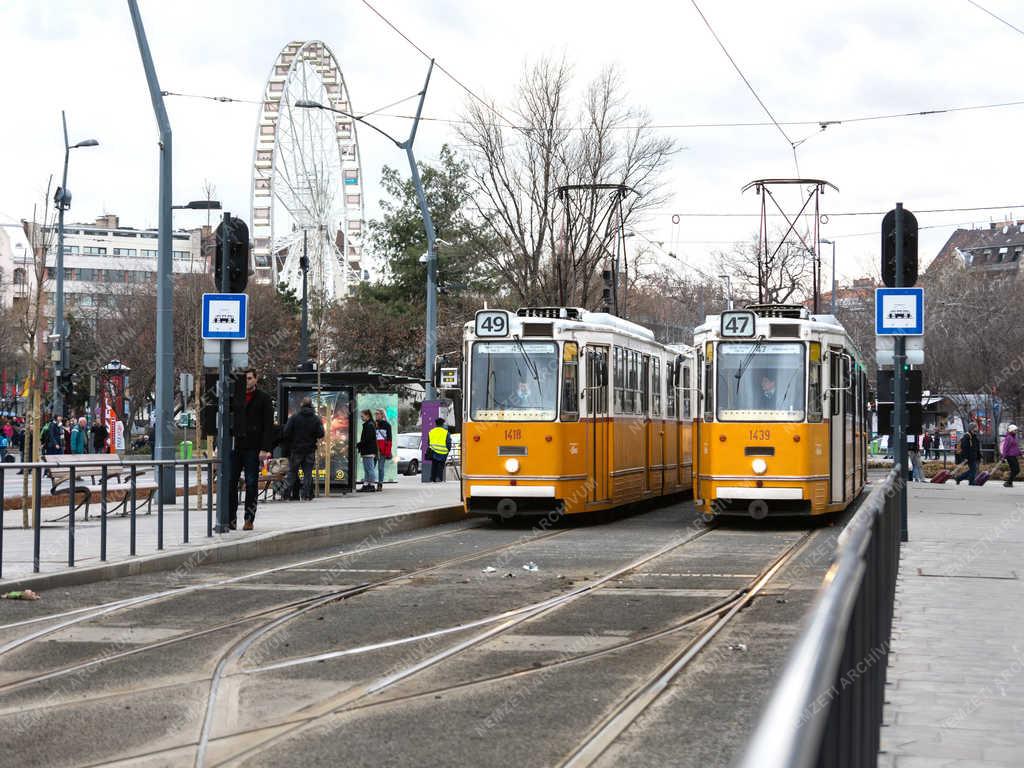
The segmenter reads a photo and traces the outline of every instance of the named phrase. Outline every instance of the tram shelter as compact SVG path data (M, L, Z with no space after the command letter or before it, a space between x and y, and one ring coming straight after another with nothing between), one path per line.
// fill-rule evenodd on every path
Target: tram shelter
M323 421L326 433L325 441L329 457L328 468L331 490L344 493L354 490L356 484L362 480L362 467L357 455L358 430L360 425L359 412L364 409L384 411L396 435L398 431L398 407L400 398L409 394L412 388L422 386L425 382L419 378L372 372L296 372L281 373L278 380L277 415L279 424L284 425L291 414L297 411L304 397L311 397L315 411ZM314 480L321 488L325 478L325 463L319 460L314 470ZM397 475L397 462L391 461L384 482L395 482Z

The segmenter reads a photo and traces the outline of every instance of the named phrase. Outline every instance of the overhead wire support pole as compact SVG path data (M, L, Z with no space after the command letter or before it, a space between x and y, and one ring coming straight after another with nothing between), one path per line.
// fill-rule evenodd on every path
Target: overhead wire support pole
M154 454L157 459L165 460L173 457L171 429L173 382L173 319L172 286L173 266L171 251L172 132L138 6L137 0L127 0L160 134L158 259L157 288L155 443ZM162 465L158 471L159 495L164 503L175 503L174 470L170 465Z
M433 372L437 341L437 280L436 237L414 153L413 147L421 118L424 103L435 62L432 57L423 87L418 94L419 100L409 135L405 141L400 141L360 116L313 101L299 100L293 105L298 108L314 108L338 113L365 125L381 135L406 152L427 238L427 261L425 339L425 379L426 399L432 399L437 395L433 383Z

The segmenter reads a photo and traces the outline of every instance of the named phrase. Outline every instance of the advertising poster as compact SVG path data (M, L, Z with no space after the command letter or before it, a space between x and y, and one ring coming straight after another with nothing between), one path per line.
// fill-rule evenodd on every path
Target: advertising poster
M297 412L303 398L309 396L312 400L314 409L323 421L326 435L320 446L314 470L314 481L322 484L324 479L324 470L322 452L326 445L330 445L330 463L331 485L351 485L350 470L350 400L349 391L325 391L319 394L316 390L288 389L287 415Z
M398 412L398 396L394 394L360 393L357 397L357 405L354 416L356 420L357 439L362 423L359 415L363 409L367 409L374 413L378 409L384 410L387 421L391 424L393 445L392 452L392 460L386 463L385 476L382 482L390 483L397 482L397 463L394 457L395 453L394 442L397 436ZM363 469L360 457L356 457L356 478L357 484L363 482Z

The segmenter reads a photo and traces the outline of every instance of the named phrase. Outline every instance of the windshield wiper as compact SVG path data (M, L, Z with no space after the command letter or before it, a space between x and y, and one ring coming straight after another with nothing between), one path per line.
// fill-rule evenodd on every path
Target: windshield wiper
M764 335L758 337L754 345L745 357L737 371L734 375L737 381L736 390L738 397L740 385L740 381L747 368L752 361L754 356L764 345Z
M512 337L525 361L537 385L538 393L539 396L543 397L542 387L540 382L539 375L535 362L530 357L526 350L521 340L518 336L514 335Z

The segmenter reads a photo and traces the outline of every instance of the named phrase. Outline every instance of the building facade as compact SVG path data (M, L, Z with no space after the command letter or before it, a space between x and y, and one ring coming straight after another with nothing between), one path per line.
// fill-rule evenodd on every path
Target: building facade
M64 292L66 311L84 320L101 315L105 306L144 287L155 288L158 259L158 229L138 229L121 226L117 215L108 214L97 218L94 224L64 224ZM172 233L172 260L174 274L200 273L209 271L209 264L203 250L203 243L208 234L205 228L190 230L177 230ZM12 260L11 280L4 283L4 300L10 305L25 301L33 290L35 274L30 251L24 248L23 253ZM47 249L46 258L44 314L49 318L53 318L56 278L57 232L46 232Z

